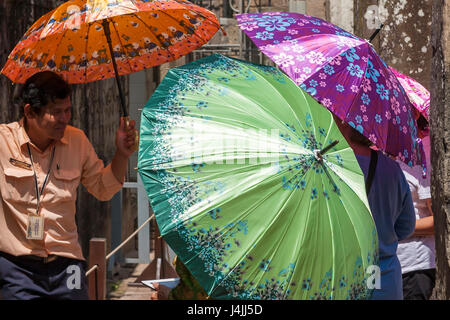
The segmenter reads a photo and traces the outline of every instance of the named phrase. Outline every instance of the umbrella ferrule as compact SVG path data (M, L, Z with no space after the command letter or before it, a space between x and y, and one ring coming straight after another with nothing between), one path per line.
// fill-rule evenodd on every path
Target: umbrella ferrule
M322 153L321 155L321 150L317 149L313 150L314 155L316 160L320 162L323 160Z

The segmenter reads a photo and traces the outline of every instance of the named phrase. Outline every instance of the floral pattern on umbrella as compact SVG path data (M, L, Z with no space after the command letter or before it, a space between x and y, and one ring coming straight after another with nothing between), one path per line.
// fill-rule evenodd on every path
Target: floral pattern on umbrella
M411 102L418 111L428 120L429 118L430 93L426 88L414 79L406 75L401 73L392 67L390 67L391 70L397 77L402 86L405 90Z
M425 158L421 142L418 138L417 125L411 113L411 104L403 88L395 75L378 55L368 41L355 36L332 24L321 19L297 13L269 12L271 13L253 13L237 15L239 26L261 50L265 54L275 62L292 79L319 102L368 138L380 149L399 158L410 166L419 164L426 169Z

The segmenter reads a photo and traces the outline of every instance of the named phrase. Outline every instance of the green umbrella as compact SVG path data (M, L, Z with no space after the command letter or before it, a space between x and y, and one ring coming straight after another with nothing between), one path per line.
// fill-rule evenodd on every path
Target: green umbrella
M196 278L211 298L226 299L364 299L371 295L366 269L377 262L377 235L365 192L364 177L353 153L333 121L332 115L276 68L253 64L219 55L213 55L169 71L142 111L138 168L151 203L162 236Z

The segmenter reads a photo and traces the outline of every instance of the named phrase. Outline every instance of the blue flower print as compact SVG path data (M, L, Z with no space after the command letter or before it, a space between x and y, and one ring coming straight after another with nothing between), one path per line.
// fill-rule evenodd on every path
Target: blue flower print
M346 285L345 276L342 276L339 282L339 287L341 288L346 287Z
M345 88L344 87L343 85L339 84L336 86L336 90L340 92L343 92Z
M305 117L306 126L309 127L311 126L312 122L312 118L311 114L307 113Z
M354 39L359 40L358 37L357 37L350 33L345 31L335 31L335 34L338 35L349 37Z
M313 188L312 191L311 199L317 199L317 193L318 195L317 190L316 188L315 188Z
M352 63L350 63L347 67L346 69L349 71L352 76L358 76L356 77L361 78L364 72L363 71L359 66L360 65L355 65Z
M342 156L338 154L337 156L336 154L336 158L339 166L342 166L343 164L343 160Z
M221 216L217 215L220 213L221 209L222 208L215 208L211 210L206 213L214 220L218 220L216 219L221 218Z
M319 83L315 80L313 79L309 81L310 86L312 87L316 87L318 84Z
M268 259L263 259L259 264L259 268L264 271L267 272L271 270L269 269L272 269L269 265L271 261Z
M367 78L371 78L374 82L377 82L380 75L381 74L377 71L379 70L374 69L372 62L369 60L367 64L367 67L365 75Z
M264 32L257 32L255 38L256 38L260 39L264 41L266 40L273 39L274 34L267 31L262 31Z
M349 124L349 125L358 131L362 134L363 132L363 127L361 125L357 125L357 126L351 121L347 123Z
M285 35L284 40L289 40L293 37L289 36L286 36Z
M375 119L377 123L381 123L382 121L382 117L378 114L376 114L375 117Z
M362 126L361 125L357 125L356 128L356 130L360 132L362 135L364 131Z
M198 172L202 171L199 169L202 168L205 166L205 163L198 164L194 163L193 164L192 162L191 167L194 172Z
M203 101L199 101L196 105L196 106L198 109L207 108L208 106L207 102Z
M379 94L380 98L380 99L384 100L388 100L389 98L389 90L385 88L383 84L376 84L377 88L376 92Z
M393 89L393 93L396 98L397 98L399 94L397 90L395 89Z
M400 125L401 121L401 119L397 114L396 119L397 125ZM400 128L401 130L401 127Z
M273 30L282 31L286 31L286 27L290 27L292 19L289 18L287 19L280 16L264 16L264 17L257 19L255 19L259 21L257 26L264 27L266 31L275 31Z
M363 95L362 93L361 99L363 104L368 105L369 105L370 101L371 101L368 95L369 94L364 93Z
M304 190L306 186L306 180L302 179L299 183L297 187L298 189L299 187L303 190Z
M359 115L358 114L355 118L356 122L359 124L361 124L362 121L362 117Z
M319 30L315 28L314 29L310 29L315 33L320 33L320 30Z
M252 80L256 80L256 78L255 74L251 73L253 72L247 71L245 76L245 80L251 81Z
M407 157L408 159L408 153L407 149L404 149L403 153L406 159Z
M349 62L354 62L352 61L358 60L360 59L359 55L356 54L356 49L354 48L352 48L342 53L341 56L345 56Z
M307 88L304 82L300 85L300 89L301 88L311 95L313 96L317 94L317 90L313 87Z
M334 68L334 67L330 65L326 65L323 69L323 71L329 75L331 75L335 73Z

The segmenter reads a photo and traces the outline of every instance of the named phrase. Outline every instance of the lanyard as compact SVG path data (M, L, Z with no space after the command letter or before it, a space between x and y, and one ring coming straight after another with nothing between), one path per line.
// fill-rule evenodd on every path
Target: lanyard
M54 158L55 150L55 146L53 146L53 148L50 162L48 171L43 183L41 190L39 190L36 172L34 166L33 158L31 152L29 144L27 143L28 152L30 157L30 159L34 174L35 186L37 200L36 215L40 216L39 215L40 199L40 197L43 193L45 187L48 181L48 180L51 170L52 163Z

